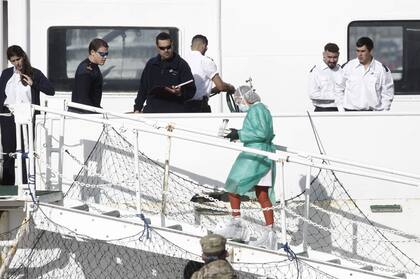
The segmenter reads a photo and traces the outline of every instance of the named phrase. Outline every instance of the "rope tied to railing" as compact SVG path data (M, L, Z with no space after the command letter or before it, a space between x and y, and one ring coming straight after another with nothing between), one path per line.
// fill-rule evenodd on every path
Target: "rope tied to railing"
M281 249L283 249L287 255L288 260L292 261L297 259L297 257L295 253L290 247L287 242L285 244L281 244Z
M142 213L138 214L135 215L140 218L144 223L144 227L142 232L139 238L139 241L142 241L145 234L146 234L146 239L150 239L150 230L151 232L150 224L150 220L146 218L144 214Z
M29 152L24 152L21 150L16 150L16 152L12 153L8 153L9 157L16 159L18 158L18 154L21 154L21 158L24 159L28 159L29 157Z

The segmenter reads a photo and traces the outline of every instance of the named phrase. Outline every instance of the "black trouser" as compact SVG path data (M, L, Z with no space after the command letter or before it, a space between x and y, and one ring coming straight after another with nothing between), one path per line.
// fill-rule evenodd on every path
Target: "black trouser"
M338 111L338 108L336 107L321 107L315 106L314 112L325 112Z
M10 153L15 153L17 145L16 140L16 125L14 120L14 116L0 116L1 142L3 149L3 157L3 173L2 178L0 181L0 185L15 185L15 158L8 155ZM25 185L27 183L26 160L22 161L22 174L23 178L22 181ZM21 149L24 153L24 143L23 134L21 130ZM22 156L18 153L18 157ZM5 112L9 112L8 110Z
M208 104L208 97L205 97L201 100L191 100L186 102L185 104L185 108L186 112L211 112L211 108Z

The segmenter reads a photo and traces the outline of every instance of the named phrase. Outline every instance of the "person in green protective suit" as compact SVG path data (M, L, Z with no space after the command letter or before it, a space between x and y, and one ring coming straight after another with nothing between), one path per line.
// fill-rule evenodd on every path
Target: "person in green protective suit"
M226 181L225 186L229 199L231 207L234 211L232 213L233 218L225 227L217 232L227 238L245 241L249 240L249 233L240 218L240 195L256 196L262 208L272 208L272 202L275 202L274 188L275 176L275 162L264 156L246 152L241 152L234 163ZM270 112L265 105L260 102L260 98L256 92L250 86L241 86L236 91L234 97L241 111L247 112L241 130L230 129L230 133L224 136L232 141L239 140L243 143L245 147L253 148L269 152L275 152L275 148L272 143L274 137L272 117ZM260 246L269 249L276 249L277 245L277 237L273 229L274 219L273 210L263 210L266 225L262 237L256 241L250 242L251 245Z

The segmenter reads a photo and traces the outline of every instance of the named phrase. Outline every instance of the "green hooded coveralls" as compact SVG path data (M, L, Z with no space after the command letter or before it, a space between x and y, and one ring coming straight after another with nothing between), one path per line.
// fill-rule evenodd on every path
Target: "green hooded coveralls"
M272 169L272 187L269 188L269 196L272 203L275 202L274 188L275 178L275 162L262 155L259 155L246 152L241 152L234 163L226 181L225 186L226 191L237 194L250 196L251 198L255 198L255 187L262 178ZM275 152L275 148L272 142L274 136L272 118L271 114L264 104L259 102L251 105L245 118L243 124L242 129L238 131L239 138L245 147L253 148L269 152Z

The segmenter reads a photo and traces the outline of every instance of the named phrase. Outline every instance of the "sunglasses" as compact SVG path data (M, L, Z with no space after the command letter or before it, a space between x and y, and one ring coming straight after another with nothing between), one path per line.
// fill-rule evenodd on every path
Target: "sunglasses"
M97 51L97 52L100 56L104 58L108 56L109 52L101 52Z
M164 47L158 46L159 49L163 51L168 50L170 50L172 47L172 45L171 45Z

